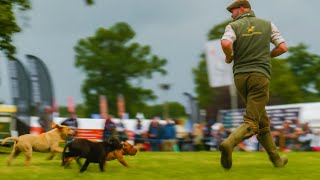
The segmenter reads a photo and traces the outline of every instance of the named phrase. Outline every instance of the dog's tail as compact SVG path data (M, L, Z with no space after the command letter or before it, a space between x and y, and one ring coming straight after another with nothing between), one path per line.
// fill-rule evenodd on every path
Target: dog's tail
M70 143L67 143L64 148L62 154L62 162L61 166L65 166L66 164L65 157L66 159L66 155L67 151L66 153L67 148L70 146Z
M18 141L18 137L8 137L4 139L1 143L1 145L4 145L7 141L11 140L16 141ZM16 142L15 141L15 143L16 143Z

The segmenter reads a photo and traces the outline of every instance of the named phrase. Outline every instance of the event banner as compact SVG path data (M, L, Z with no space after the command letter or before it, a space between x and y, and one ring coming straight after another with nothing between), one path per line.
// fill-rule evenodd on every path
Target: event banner
M29 133L30 117L31 99L32 95L31 88L31 84L30 80L29 75L26 70L22 63L17 59L13 59L15 60L10 60L8 66L10 78L11 89L11 93L13 104L17 107L17 111L16 115L17 119L17 128L19 135Z
M51 107L53 105L54 93L53 87L50 75L48 70L45 64L38 57L31 55L26 55L27 58L29 63L29 68L28 68L30 75L31 80L32 96L32 101L33 105L37 106L38 112L42 112L44 108L44 107L49 106Z
M267 106L266 110L268 114L269 118L271 122L271 128L278 128L282 126L284 120L291 120L298 119L299 117L300 109L299 107L281 108L268 108ZM243 114L245 113L245 109L237 109L235 110L220 110L218 113L218 121L222 123L227 129L230 129L238 127L239 125L243 123Z
M217 87L228 86L233 84L233 76L232 69L233 63L229 64L225 63L225 56L223 52L220 44L220 40L213 40L215 41L210 41L206 43L205 49L206 55L207 68L209 79L209 83L211 87Z

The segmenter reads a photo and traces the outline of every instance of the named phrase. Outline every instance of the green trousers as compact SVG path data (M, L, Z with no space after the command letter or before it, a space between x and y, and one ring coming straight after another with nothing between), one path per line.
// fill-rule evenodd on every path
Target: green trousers
M265 149L268 154L271 161L275 167L284 167L288 161L288 158L285 156L280 157L278 153L270 131L270 123L265 107L269 99L269 79L264 75L260 73L252 72L254 73L246 73L236 74L234 78L236 87L240 95L246 106L246 110L244 114L244 123L232 132L227 139L226 139L220 144L219 149L221 152L221 158L220 160L222 167L228 170L232 167L232 152L234 147L242 141L250 137L255 134L258 134L257 138L262 145Z
M237 90L246 106L246 110L244 114L244 122L250 124L253 128L256 133L260 134L270 131L270 123L265 107L269 100L269 86L270 80L266 76L261 73L255 72L249 73L239 73L234 76L234 80Z

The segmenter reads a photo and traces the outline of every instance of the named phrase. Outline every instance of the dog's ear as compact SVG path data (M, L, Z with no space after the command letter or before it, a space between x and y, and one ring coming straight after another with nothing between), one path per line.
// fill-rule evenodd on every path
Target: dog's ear
M115 140L115 138L113 137L110 138L105 141L109 144L114 144Z
M57 128L61 127L57 124L53 122L51 124L52 129Z

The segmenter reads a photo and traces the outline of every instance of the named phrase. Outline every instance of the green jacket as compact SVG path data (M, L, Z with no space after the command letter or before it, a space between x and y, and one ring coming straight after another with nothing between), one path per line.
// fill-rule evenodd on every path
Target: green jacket
M236 18L235 21L230 23L236 35L236 40L233 44L234 56L234 60L233 71L234 75L238 73L253 72L259 72L265 75L270 79L271 75L271 68L270 59L271 61L270 53L271 31L271 23L262 19L255 17L254 11L249 11L243 13Z

